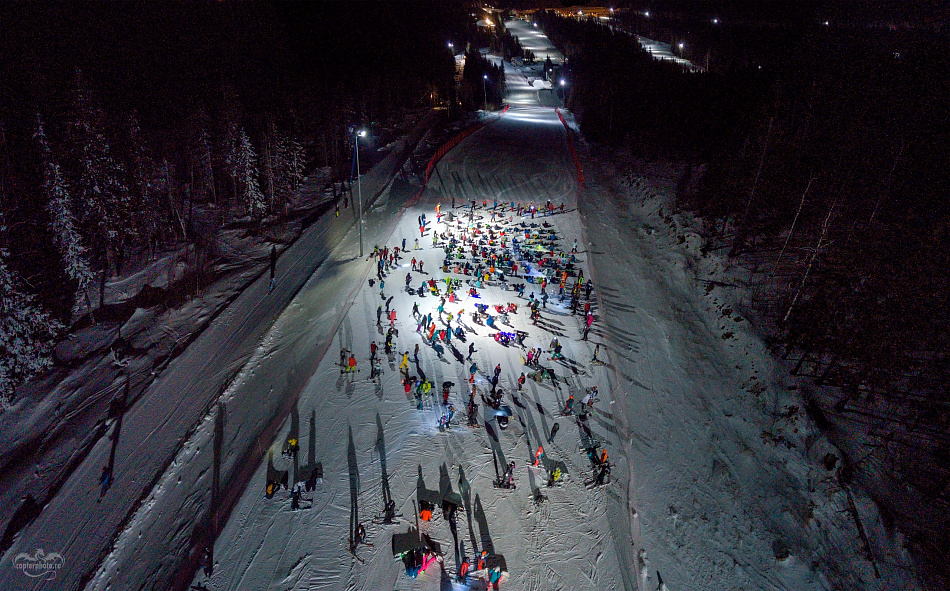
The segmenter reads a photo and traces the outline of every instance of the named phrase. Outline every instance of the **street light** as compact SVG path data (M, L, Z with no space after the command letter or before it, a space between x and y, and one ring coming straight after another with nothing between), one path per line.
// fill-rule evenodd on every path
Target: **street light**
M361 186L358 149L359 137L366 137L366 130L360 129L355 131L354 140L354 146L356 166L356 171L358 190L359 231L359 255L361 259L364 253L363 246L363 222L362 209Z
M485 82L488 78L487 74L483 74L483 98L484 102L483 109L487 111L487 99L486 82Z
M453 49L454 48L454 44L452 42L448 42L447 45L447 46L449 49Z

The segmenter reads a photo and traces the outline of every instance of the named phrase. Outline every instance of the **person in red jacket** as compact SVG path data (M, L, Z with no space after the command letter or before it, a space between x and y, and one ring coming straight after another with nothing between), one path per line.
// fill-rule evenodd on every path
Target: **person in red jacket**
M462 561L459 567L457 582L462 583L467 583L467 576L470 566L470 564L467 557L463 557Z

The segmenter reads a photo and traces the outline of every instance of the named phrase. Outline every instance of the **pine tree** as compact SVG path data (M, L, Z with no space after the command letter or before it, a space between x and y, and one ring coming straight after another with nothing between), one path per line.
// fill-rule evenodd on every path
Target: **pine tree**
M206 129L202 127L199 131L195 141L194 167L196 190L196 198L210 199L216 202L216 194L214 182L213 159L210 138Z
M134 236L128 190L121 180L124 172L121 165L112 157L110 144L101 130L103 115L93 104L90 92L83 81L81 73L77 68L73 118L69 127L75 157L77 174L74 184L77 198L83 213L81 222L92 239L92 249L99 263L101 271L99 301L100 308L104 303L104 288L110 262L117 253L122 259L122 252Z
M294 195L302 183L305 169L305 153L300 143L285 134L275 130L274 134L276 147L274 151L275 205L283 206L291 202Z
M257 167L257 155L245 131L241 129L239 135L239 139L234 162L239 197L239 201L244 205L246 213L255 219L261 218L266 211L266 200L260 188L259 181L259 175Z
M49 227L55 244L60 253L65 274L76 283L73 310L74 314L80 312L83 306L90 307L88 289L92 276L88 256L77 227L68 187L58 164L54 159L45 134L41 116L37 114L37 129L35 136L41 152L43 175L43 190L47 199L47 209L50 218Z
M243 133L238 123L234 121L229 121L226 126L223 143L224 161L224 166L226 174L231 181L232 195L233 199L240 201L238 184L240 175L239 153L241 146L241 134Z
M0 248L0 292L3 296L0 300L0 396L9 397L17 386L39 372L47 368L52 364L51 353L55 338L63 326L36 303L32 295L22 290L19 276L5 265L9 252Z
M156 172L156 164L148 154L142 138L137 116L133 113L129 119L129 174L130 204L134 213L134 222L138 236L153 256L157 245L158 237L164 221L163 210L157 197Z

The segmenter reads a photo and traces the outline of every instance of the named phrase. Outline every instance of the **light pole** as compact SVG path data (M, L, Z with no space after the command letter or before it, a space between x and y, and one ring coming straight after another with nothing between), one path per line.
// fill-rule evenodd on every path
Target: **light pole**
M487 100L486 81L488 77L487 74L483 74L483 98L484 102L483 109L487 111Z
M358 149L359 137L365 137L366 131L361 129L354 132L354 146L356 166L356 171L358 190L359 233L359 255L361 259L364 255L363 244L363 224L362 209L361 186Z

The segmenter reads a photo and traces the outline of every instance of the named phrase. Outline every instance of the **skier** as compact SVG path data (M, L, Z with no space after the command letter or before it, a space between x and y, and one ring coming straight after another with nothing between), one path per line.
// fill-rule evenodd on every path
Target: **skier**
M352 354L349 358L348 365L348 372L356 372L356 367L357 363L356 359Z
M295 485L291 493L291 510L296 511L300 508L300 495L299 482L298 485Z
M518 391L521 391L525 383L526 379L524 372L522 372L519 377L517 381L518 385Z
M500 580L502 576L501 570L499 566L494 566L496 567L492 568L489 574L489 581L495 591L499 590Z
M404 351L402 359L400 366L399 365L399 370L401 370L405 369L408 374L409 365L408 362L408 351Z
M604 461L600 466L597 474L593 484L596 485L603 485L607 476L609 476L611 469L609 462Z
M467 557L463 557L461 564L459 565L459 569L457 578L457 582L465 584L467 581L467 574L470 567L470 564Z
M591 362L599 362L598 356L599 352L600 345L599 343L595 345L595 348L593 356Z
M541 457L543 457L544 453L543 446L539 446L535 454L536 458L534 464L534 466L538 466L540 462Z
M516 488L516 487L513 481L513 473L515 466L515 462L511 461L508 466L505 477L505 481L503 485L506 488L512 489Z
M563 414L568 415L572 414L573 410L574 400L573 394L570 394L564 409Z
M275 286L275 281L276 267L277 257L276 248L273 244L270 256L270 278L269 282L268 293L272 292Z
M552 427L550 434L547 441L550 443L553 441L559 429L559 425L556 421Z
M381 317L383 312L381 303L378 307L376 315L377 316L377 320L376 322L377 326L381 326Z

